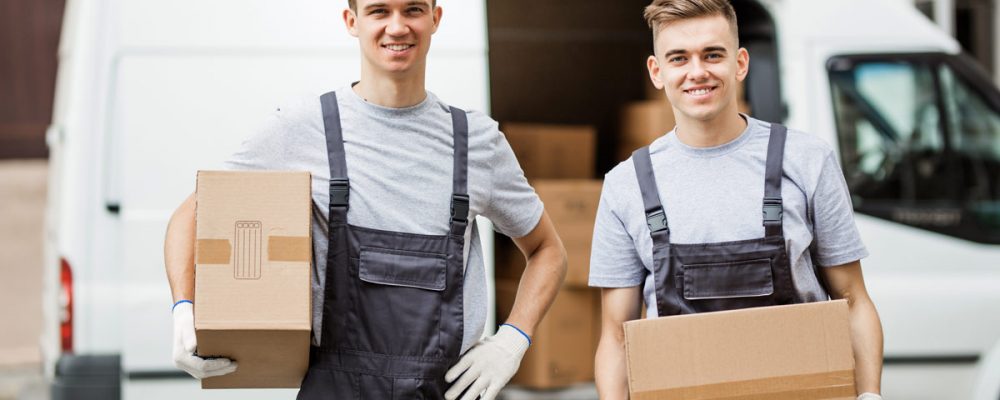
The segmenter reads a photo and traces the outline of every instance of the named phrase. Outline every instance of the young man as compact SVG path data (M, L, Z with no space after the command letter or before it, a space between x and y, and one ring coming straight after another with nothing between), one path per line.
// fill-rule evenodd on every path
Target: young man
M856 387L861 399L879 399L882 352L882 335L879 317L865 289L859 260L868 255L856 229L846 185L832 148L815 137L742 115L737 110L737 86L748 74L749 56L747 50L739 47L735 12L727 0L654 0L644 14L654 34L654 53L647 62L651 82L666 93L677 121L674 129L606 174L593 240L590 285L602 288L602 333L596 357L596 381L602 400L628 398L622 322L639 318L643 300L649 317L825 300L829 297L848 300L856 369ZM716 264L716 268L703 268L686 274L685 265Z
M516 371L535 328L554 298L565 273L565 251L540 201L526 181L512 151L492 119L480 112L467 112L448 106L425 89L426 56L443 12L432 0L352 0L342 15L348 32L358 38L362 57L360 82L283 108L226 163L233 170L309 170L312 174L314 213L313 344L310 367L299 392L298 399L355 398L378 399L401 398L493 399ZM237 363L226 359L203 359L197 356L192 319L193 293L194 195L184 202L172 217L165 242L166 266L174 298L175 364L197 378L234 372ZM485 324L487 297L482 252L474 219L478 214L492 219L498 231L513 237L529 261L511 316L495 335L479 342Z

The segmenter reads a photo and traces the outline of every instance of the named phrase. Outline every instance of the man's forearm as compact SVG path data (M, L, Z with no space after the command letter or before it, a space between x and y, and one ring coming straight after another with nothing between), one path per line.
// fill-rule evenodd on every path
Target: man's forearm
M171 289L174 302L183 299L194 300L194 249L196 229L195 220L195 204L194 195L191 195L174 213L168 225L164 246L164 258L167 276Z
M880 393L883 353L883 334L880 320L873 302L867 296L862 299L858 299L850 303L850 317L851 333L855 363L855 376L858 393Z
M513 307L507 321L525 332L528 336L533 336L537 326L557 295L566 273L566 257L560 241L556 240L541 246L531 255L527 259L527 264L521 279Z
M624 343L623 338L618 338L611 334L602 334L597 350L595 362L595 379L600 400L625 400L629 398Z

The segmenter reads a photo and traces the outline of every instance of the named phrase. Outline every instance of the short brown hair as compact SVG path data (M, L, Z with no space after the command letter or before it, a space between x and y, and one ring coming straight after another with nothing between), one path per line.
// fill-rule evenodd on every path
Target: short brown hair
M729 0L654 0L644 9L644 16L655 37L662 27L672 22L684 19L720 15L726 18L738 40L738 26L736 13Z
M355 11L356 13L357 9L356 0L348 0L348 4L351 10ZM433 7L437 6L436 5L436 0L431 0L432 6Z

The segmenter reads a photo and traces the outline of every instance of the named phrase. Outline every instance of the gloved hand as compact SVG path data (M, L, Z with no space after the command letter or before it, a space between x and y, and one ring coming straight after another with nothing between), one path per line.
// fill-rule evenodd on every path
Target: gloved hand
M481 400L493 400L516 372L523 357L530 344L530 339L523 333L511 325L505 324L500 326L496 334L479 342L466 353L445 375L445 380L450 383L454 382L451 387L445 394L446 400L456 400L465 390L465 394L460 400L473 400L482 393Z
M195 355L197 344L194 325L193 304L189 301L180 301L173 306L173 354L174 365L197 379L228 374L236 371L237 363L227 358L218 358L206 359Z
M866 392L867 393L863 393L857 397L857 400L882 400L882 397L878 394Z

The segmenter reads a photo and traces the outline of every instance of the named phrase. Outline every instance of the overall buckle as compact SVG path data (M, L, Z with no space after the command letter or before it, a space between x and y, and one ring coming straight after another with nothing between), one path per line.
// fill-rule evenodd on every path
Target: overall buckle
M330 180L330 206L348 206L349 202L349 191L350 193L349 180L346 178L335 178Z
M452 221L459 222L467 222L468 218L470 203L470 197L466 194L452 194L451 215Z
M763 219L765 223L770 222L776 222L780 223L782 221L783 211L782 200L779 198L776 199L772 198L765 198L763 206Z
M667 230L668 229L667 220L664 212L661 208L655 211L647 214L647 224L649 228L651 233L654 233Z

